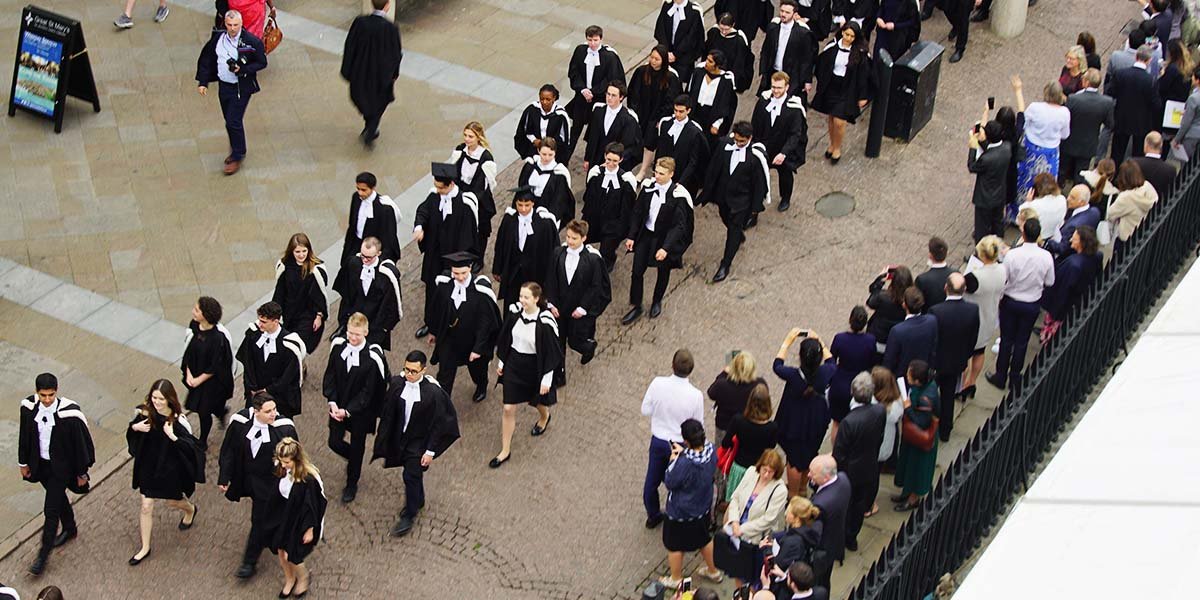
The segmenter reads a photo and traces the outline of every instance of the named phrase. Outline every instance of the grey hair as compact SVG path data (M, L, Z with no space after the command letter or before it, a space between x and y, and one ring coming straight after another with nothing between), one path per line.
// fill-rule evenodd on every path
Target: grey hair
M854 377L851 383L850 388L853 399L861 404L869 404L873 398L874 392L874 383L870 372L863 371Z
M230 9L224 14L224 18L236 18L242 21L243 17L239 10Z
M1135 56L1136 61L1146 64L1149 64L1153 56L1153 48L1148 44L1144 44L1137 49Z

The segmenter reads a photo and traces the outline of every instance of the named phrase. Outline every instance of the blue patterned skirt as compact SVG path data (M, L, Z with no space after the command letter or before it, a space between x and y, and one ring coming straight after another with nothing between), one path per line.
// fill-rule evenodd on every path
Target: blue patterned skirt
M1017 197L1011 201L1006 211L1006 222L1014 222L1021 202L1023 202L1028 192L1033 186L1034 178L1041 173L1049 173L1057 179L1059 167L1059 149L1042 147L1032 143L1027 138L1023 140L1026 157L1017 167Z

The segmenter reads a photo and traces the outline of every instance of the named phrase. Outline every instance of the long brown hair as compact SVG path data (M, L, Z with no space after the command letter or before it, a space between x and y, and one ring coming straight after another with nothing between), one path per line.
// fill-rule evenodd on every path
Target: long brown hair
M877 366L870 371L874 387L874 397L881 404L887 407L893 402L900 399L900 392L896 378L890 370L885 367Z
M642 76L643 83L648 86L653 85L662 90L668 89L670 81L670 66L668 60L669 49L666 45L660 44L651 49L651 53L657 53L661 59L661 69L656 71L647 61L646 69L643 69Z
M282 264L287 265L290 261L295 262L293 254L295 248L302 245L307 248L308 252L307 259L301 265L301 273L302 279L307 278L316 265L324 263L316 255L309 237L305 233L301 232L293 234L289 240L286 250L281 259Z
M168 407L172 414L164 417L169 424L173 425L176 419L181 417L183 410L174 386L168 379L158 379L153 383L148 391L142 404L139 408L140 412L145 416L153 420L155 415L158 413L153 404L152 396L155 391L159 391L167 401Z
M283 477L287 471L280 463L280 458L287 458L293 462L291 478L293 482L303 482L308 476L319 477L319 470L310 461L305 450L298 440L291 437L285 437L276 444L274 456L276 462L275 473L276 477Z

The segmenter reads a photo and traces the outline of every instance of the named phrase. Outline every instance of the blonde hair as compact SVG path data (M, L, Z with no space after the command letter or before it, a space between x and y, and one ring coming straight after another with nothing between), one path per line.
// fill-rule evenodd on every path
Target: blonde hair
M490 150L490 144L486 136L483 125L477 121L470 121L464 126L464 131L468 130L475 134L479 141L480 146L486 149Z
M785 515L799 521L801 526L807 525L817 520L820 515L820 509L814 505L811 501L802 496L795 496L788 503Z
M995 262L999 256L1001 245L1001 241L999 237L995 235L988 235L981 239L977 244L975 248L977 253L980 258L989 262Z
M675 172L676 166L675 160L671 157L665 157L657 159L655 163L656 167L662 167L673 173Z
M369 320L362 312L355 312L347 319L347 327L351 326L358 327L369 327Z
M756 362L752 354L743 351L733 358L729 365L728 377L731 382L738 383L749 383L757 380L756 366Z
M1036 209L1032 207L1022 207L1018 213L1017 218L1023 222L1028 220L1031 218L1040 219L1039 215Z
M1086 52L1082 45L1076 45L1069 48L1066 54L1077 59L1077 67L1080 74L1088 70Z
M291 478L293 482L303 482L308 476L319 477L319 470L309 460L307 454L299 441L291 437L285 437L276 444L274 456L276 462L275 473L276 477L283 477L287 472L279 460L286 458L292 461Z

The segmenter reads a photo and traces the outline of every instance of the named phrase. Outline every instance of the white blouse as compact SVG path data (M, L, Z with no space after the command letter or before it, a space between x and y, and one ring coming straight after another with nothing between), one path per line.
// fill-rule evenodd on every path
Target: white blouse
M479 165L478 161L482 155L484 149L482 145L476 147L475 152L471 152L466 148L463 149L463 154L473 160L464 159L461 163L460 176L462 181L467 184L471 184L476 173Z
M712 106L715 100L715 96L717 92L721 78L721 76L716 76L709 79L710 75L706 75L701 81L701 85L697 95L697 105L702 106Z
M534 188L534 194L540 198L544 191L545 186L557 165L556 161L544 166L540 161L534 164L534 168L530 174L528 184Z
M523 354L536 354L536 330L538 313L521 312L521 317L515 324L512 331L512 349ZM533 320L526 323L526 319Z
M845 77L850 56L849 48L844 47L839 39L837 46L837 50L834 61L832 72L836 77Z
M292 479L292 470L288 469L283 477L280 478L278 487L280 493L283 498L288 499L292 490L294 483Z

